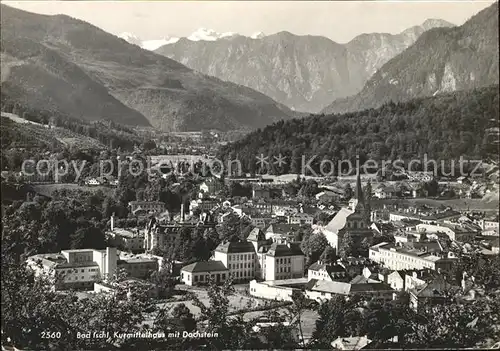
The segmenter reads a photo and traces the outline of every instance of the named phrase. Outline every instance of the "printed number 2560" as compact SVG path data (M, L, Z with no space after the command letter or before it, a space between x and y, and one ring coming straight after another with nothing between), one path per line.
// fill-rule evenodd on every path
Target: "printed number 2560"
M56 339L61 338L61 332L42 332L41 337L44 339Z

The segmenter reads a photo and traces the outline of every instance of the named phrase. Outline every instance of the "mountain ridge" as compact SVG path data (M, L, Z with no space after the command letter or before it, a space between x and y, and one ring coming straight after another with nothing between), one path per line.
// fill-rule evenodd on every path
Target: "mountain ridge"
M472 17L461 26L448 28L435 28L425 32L408 48L384 64L366 83L362 90L353 96L337 99L323 109L321 113L340 113L375 107L389 101L404 101L414 98L458 90L465 90L495 84L498 80L498 3L495 3Z
M31 13L15 9L2 4L2 54L12 56L11 64L18 64L1 86L15 85L16 91L25 91L37 87L40 92L36 102L52 99L51 93L63 95L66 85L75 90L75 99L68 100L66 111L76 118L81 117L73 111L79 106L74 102L85 97L85 106L108 106L103 102L99 102L88 95L95 91L109 92L110 97L127 109L129 115L134 114L148 118L146 123L165 131L193 131L205 129L216 129L223 130L259 128L278 120L298 116L289 109L257 91L196 72L173 60L131 44L86 22L63 15L49 16ZM37 81L25 81L26 72L32 65L38 71L47 71L44 78ZM93 82L92 89L85 89L80 79L67 74L66 69L72 72L70 66ZM56 59L43 61L40 51L53 52ZM44 79L55 78L54 87L42 88ZM25 51L30 53L30 66L23 61L26 55ZM24 97L25 102L30 103L29 99Z
M250 87L297 111L317 112L332 102L332 97L344 97L356 94L377 68L411 44L425 29L421 26L414 26L398 34L377 33L360 35L345 44L340 44L326 37L317 35L297 35L287 31L283 31L265 36L257 40L242 36L234 36L214 41L194 41L184 38L174 43L160 47L155 52L171 58L205 74ZM428 25L452 26L450 22L434 20L423 24Z
M499 112L499 88L498 84L471 90L439 94L435 96L418 98L399 103L387 102L380 107L340 114L314 115L307 118L276 122L261 130L254 131L237 141L222 147L217 157L224 162L240 159L243 172L258 172L258 166L255 162L255 155L264 155L271 159L275 156L283 156L285 162L281 169L271 166L270 172L293 173L301 173L300 166L310 165L317 173L323 166L325 174L330 172L329 164L333 164L336 169L349 160L354 163L358 158L362 165L368 158L377 162L399 160L422 160L426 154L427 160L457 160L461 157L470 157L474 159L490 155L492 151L497 154L498 144L491 143L489 130L492 122ZM321 166L323 159L331 162Z

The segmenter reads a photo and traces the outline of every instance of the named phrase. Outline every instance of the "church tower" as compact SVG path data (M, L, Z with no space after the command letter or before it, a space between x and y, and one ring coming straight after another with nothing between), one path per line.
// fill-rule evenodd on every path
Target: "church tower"
M355 194L357 202L355 208L355 212L364 212L365 210L365 203L363 193L360 176L359 168L358 166L357 173L356 187Z
M365 208L365 204L363 192L361 182L359 168L358 166L357 173L356 182L355 195L353 199L351 199L350 204L351 210L357 213L363 213L364 215Z

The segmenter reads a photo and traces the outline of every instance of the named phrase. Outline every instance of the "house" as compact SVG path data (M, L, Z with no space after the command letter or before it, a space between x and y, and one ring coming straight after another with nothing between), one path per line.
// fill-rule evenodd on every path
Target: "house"
M208 284L211 278L216 283L223 283L228 279L229 275L229 271L224 265L221 261L206 261L193 263L182 268L181 271L181 280L184 284L192 286Z
M365 257L348 257L342 258L336 262L346 270L347 276L351 277L362 274L363 270L367 267L373 267L379 264Z
M488 218L490 219L485 218L478 221L479 226L480 226L483 231L496 231L498 234L500 224L498 218L498 217L494 218Z
M295 233L300 229L300 225L294 224L272 223L274 224L269 225L265 231L266 239L271 239L274 241L281 241L286 240L293 241Z
M117 249L133 252L139 252L144 250L144 233L140 233L139 229L135 228L130 230L121 228L114 228L106 232L106 235L110 241L113 246L119 248Z
M442 211L421 211L416 208L412 208L412 209L392 211L389 212L389 221L393 222L406 220L410 220L419 221L423 223L429 224L433 224L439 222L443 222L447 220L453 220L457 219L462 216L460 212L449 209Z
M344 197L344 193L343 192L341 193L328 190L325 190L315 195L315 198L320 202L326 203L334 201L339 201Z
M416 230L420 232L425 232L427 235L430 234L442 233L447 235L451 240L464 242L471 241L479 234L477 230L473 227L466 224L454 224L447 222L449 223L431 224L427 224L423 223L416 226Z
M367 297L379 297L388 301L393 299L394 290L391 287L384 283L366 283L354 284L342 282L312 279L306 285L305 294L307 298L320 302L331 299L335 295L347 296L360 295Z
M452 285L448 283L444 279L439 277L421 286L414 288L408 290L410 301L410 307L416 311L420 308L425 305L431 305L442 304L446 299L448 294L453 294L457 293L460 289L460 287Z
M53 279L53 290L84 289L84 290L93 289L94 282L104 279L106 280L116 274L118 258L116 248L108 247L103 250L87 249L63 250L59 253L40 254L28 257L27 264L35 273L35 275L45 275Z
M267 280L282 280L300 278L304 276L305 257L300 248L300 243L292 243L290 242L280 243L274 242L267 250L265 257L265 264L263 268L265 274L264 278Z
M373 342L365 336L356 336L354 337L340 337L333 341L331 344L334 349L341 350L359 350L364 349Z
M227 241L220 243L215 250L213 258L215 260L222 263L235 282L249 281L256 278L257 262L257 255L254 244L249 241L244 241L232 242ZM256 235L252 231L250 235Z
M176 241L181 232L181 228L188 228L193 229L197 228L201 230L212 229L217 225L212 220L185 222L181 220L180 222L163 222L154 216L147 223L144 233L144 251L149 252L156 248L164 250L173 245Z
M141 279L146 279L150 277L153 272L158 271L160 267L159 263L157 259L151 256L147 256L137 255L125 252L119 252L118 256L117 267L127 272L128 276Z
M374 194L373 196L380 199L389 199L397 197L400 192L399 191L396 187L392 185L387 185L381 184L376 187L375 188L373 192Z
M93 177L85 180L85 185L90 186L97 186L101 185L100 181L97 178Z
M199 199L195 200L190 201L190 209L191 215L193 214L193 210L198 209L202 211L210 211L215 208L219 205L218 201L213 199Z
M164 202L156 201L132 201L128 203L130 211L135 215L138 214L151 214L160 213L165 211L165 204Z
M404 273L404 290L407 291L412 289L416 289L432 281L435 277L435 273L431 270L427 269L421 270L409 270Z
M312 225L314 220L313 216L310 215L306 213L297 213L288 216L288 224L308 225Z
M392 288L397 291L403 291L405 288L405 275L404 271L401 271L395 270L393 271L387 275L386 282Z
M400 242L404 243L411 242L416 242L420 241L421 233L416 232L400 231L399 231L394 234L395 243L399 243Z
M254 215L256 216L251 216L250 220L253 226L263 230L264 229L268 227L270 222L273 220L272 217L268 216L264 216Z
M384 267L392 270L413 269L422 269L426 268L434 270L440 270L449 271L457 260L451 253L445 253L437 240L430 242L412 242L393 244L384 242L370 247L369 252L369 258L374 261L384 265Z
M336 264L327 264L323 262L319 261L310 266L308 269L308 280L313 279L335 281L333 280L339 281L343 280L347 278L346 269L340 265Z

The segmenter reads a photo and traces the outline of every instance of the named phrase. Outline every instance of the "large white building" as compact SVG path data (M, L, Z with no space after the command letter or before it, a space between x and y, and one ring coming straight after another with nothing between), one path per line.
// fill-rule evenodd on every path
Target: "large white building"
M211 279L217 283L222 283L226 281L230 275L228 270L221 261L206 261L204 262L197 262L186 266L181 269L181 281L187 285L191 286L208 284Z
M430 234L443 233L447 235L451 240L456 241L461 241L461 242L474 240L475 236L479 233L471 227L466 225L446 223L434 224L427 224L423 223L416 226L416 230L419 232L424 232Z
M92 288L95 281L108 278L114 275L117 271L117 264L118 260L116 248L109 247L103 250L87 249L63 250L59 253L41 254L35 255L28 258L27 263L30 268L34 270L35 274L46 274L50 277L54 278L54 289L61 290L72 288L82 288L80 289Z
M369 258L374 261L382 264L387 268L393 270L416 269L449 270L456 260L451 253L445 253L437 240L436 242L428 242L424 243L414 242L393 244L384 242L370 247L369 252Z
M248 281L255 278L257 269L257 256L254 245L248 241L242 241L238 242L222 242L215 250L213 258L216 261L220 261L227 269L235 282Z
M54 279L54 288L57 290L64 290L72 288L79 289L91 289L96 281L107 280L117 273L119 270L123 270L130 277L146 279L154 272L160 270L159 257L150 255L142 254L138 255L126 252L120 251L113 247L108 247L102 250L92 249L63 250L59 253L40 254L32 256L27 260L28 266L34 270L36 274L45 274Z
M304 276L304 267L305 263L304 256L300 248L300 243L296 243L284 240L284 241L275 242L269 245L263 232L259 228L254 228L247 237L247 241L229 242L223 242L215 249L213 260L221 262L228 270L234 281L238 282L243 281L249 281L254 279L273 280L280 280L296 278L300 278Z

